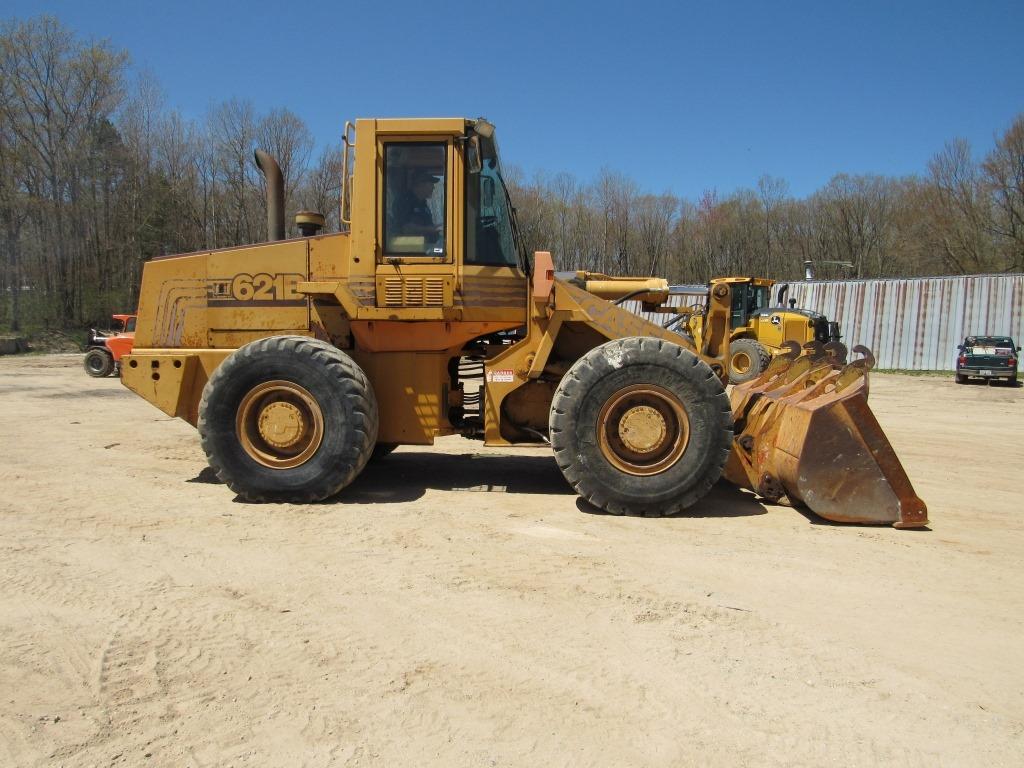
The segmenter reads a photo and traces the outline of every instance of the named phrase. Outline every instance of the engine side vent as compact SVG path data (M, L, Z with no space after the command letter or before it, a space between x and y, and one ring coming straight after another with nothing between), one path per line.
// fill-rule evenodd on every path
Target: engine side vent
M402 280L399 278L389 278L384 281L384 289L383 293L385 306L402 306L403 302Z
M443 306L445 295L445 280L442 278L424 278L424 306Z
M377 294L382 300L382 307L443 307L452 305L452 282L449 276L407 276L378 277Z

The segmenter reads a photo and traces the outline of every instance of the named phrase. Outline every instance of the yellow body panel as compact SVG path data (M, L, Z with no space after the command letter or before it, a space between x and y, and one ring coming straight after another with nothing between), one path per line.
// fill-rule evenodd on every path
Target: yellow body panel
M377 352L368 353L356 351L351 354L366 373L373 387L379 410L378 442L388 444L432 444L435 437L452 432L447 416L447 368L449 357L447 353Z
M733 330L730 339L734 340L740 338L750 338L756 340L776 355L782 348L785 341L794 341L801 345L814 339L814 327L809 324L806 316L783 309L779 309L771 314L780 318L780 323L772 323L770 318L750 318L745 326Z
M170 347L205 347L208 326L206 319L207 278L206 265L207 253L149 261L144 265L134 349Z
M170 416L180 418L195 426L198 419L199 398L206 383L213 371L233 351L204 349L166 350L133 350L131 357L125 357L121 372L122 383Z

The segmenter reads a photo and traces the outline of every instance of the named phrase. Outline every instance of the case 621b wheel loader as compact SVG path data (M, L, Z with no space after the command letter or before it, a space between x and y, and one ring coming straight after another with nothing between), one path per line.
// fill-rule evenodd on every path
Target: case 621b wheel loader
M555 273L549 253L536 253L531 263L520 250L514 214L501 173L493 126L483 120L451 119L361 120L345 128L340 234L317 235L323 217L305 213L298 216L304 236L285 240L280 171L270 157L257 151L257 161L267 177L269 243L151 260L145 265L134 350L123 369L123 383L164 411L197 426L210 464L233 491L251 501L315 501L337 493L356 477L373 455L400 444L430 445L436 436L459 433L498 446L549 444L569 484L596 506L615 514L673 514L696 503L722 475L768 499L789 498L832 520L923 526L927 514L866 402L869 357L846 365L841 345L789 347L762 376L725 394L732 296L728 283L712 288L700 346L613 303L637 295L649 306L663 306L670 293L666 281Z

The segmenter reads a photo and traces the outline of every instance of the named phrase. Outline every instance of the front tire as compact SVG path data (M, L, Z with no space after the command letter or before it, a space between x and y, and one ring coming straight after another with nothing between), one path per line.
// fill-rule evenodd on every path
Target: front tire
M93 348L86 353L83 362L85 370L89 376L100 378L107 377L114 371L115 365L112 355L105 349L97 348Z
M301 336L278 336L257 340L238 349L217 368L205 386L199 410L198 427L204 451L218 478L245 500L254 502L277 501L307 503L333 496L351 482L366 465L377 439L378 409L372 388L362 369L347 354L325 342Z
M729 375L730 383L735 384L745 383L754 379L766 370L771 359L771 355L768 349L754 339L742 338L734 341L730 344L730 358Z
M720 477L733 437L730 403L719 380L707 364L683 347L657 338L633 337L608 342L583 355L564 376L552 400L549 423L550 441L559 467L572 487L592 504L612 514L663 516L679 513L702 498Z

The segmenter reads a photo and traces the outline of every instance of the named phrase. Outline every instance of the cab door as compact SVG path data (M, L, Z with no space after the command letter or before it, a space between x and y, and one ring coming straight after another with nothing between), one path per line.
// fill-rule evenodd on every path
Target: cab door
M455 304L456 268L462 245L462 223L461 206L456 204L462 197L461 161L450 137L389 136L378 139L379 174L378 225L375 275L377 308L394 310L394 320L454 319L457 315Z
M480 142L478 163L467 163L464 175L465 215L462 270L457 299L461 306L463 319L501 324L505 328L525 323L526 309L527 280L519 264L512 219L513 213L498 162L496 147L488 139Z

